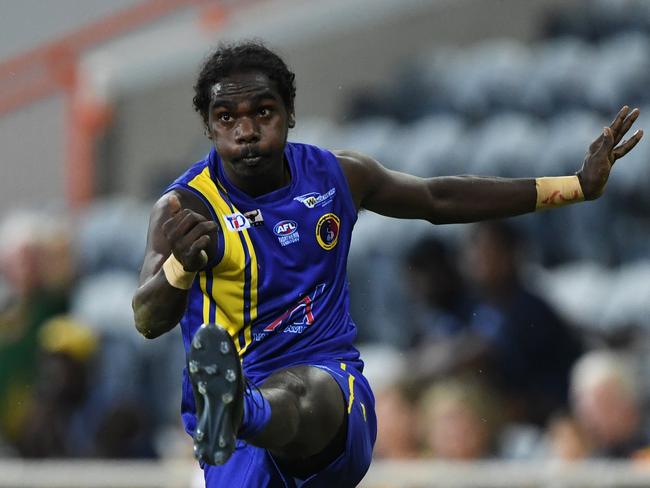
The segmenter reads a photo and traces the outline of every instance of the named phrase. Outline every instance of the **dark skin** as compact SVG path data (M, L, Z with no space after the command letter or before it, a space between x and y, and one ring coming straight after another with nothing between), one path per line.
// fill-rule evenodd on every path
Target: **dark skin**
M513 216L534 211L536 204L535 180L466 176L421 178L389 170L370 157L352 151L341 151L335 153L347 179L357 210L366 209L391 217L427 220L435 224L471 222ZM274 82L261 72L234 73L215 84L206 124L207 132L222 160L225 172L231 183L252 196L265 194L290 184L291 175L283 155L289 128L294 126L294 114L283 101ZM327 374L313 367L301 366L275 372L260 388L271 405L272 417L265 428L251 443L269 449L290 474L303 477L324 467L343 451L345 443L346 416L344 399L336 382ZM166 258L173 253L187 271L196 272L206 265L204 250L210 260L214 255L219 227L201 201L189 192L176 190L160 198L154 206L150 220L147 248L138 288L133 299L136 327L146 338L154 338L172 329L182 317L188 302L188 292L174 288L166 280L161 268ZM586 200L594 199L602 194L613 163L631 150L642 137L642 131L637 131L626 141L620 142L638 116L638 109L623 107L615 119L591 145L578 175Z

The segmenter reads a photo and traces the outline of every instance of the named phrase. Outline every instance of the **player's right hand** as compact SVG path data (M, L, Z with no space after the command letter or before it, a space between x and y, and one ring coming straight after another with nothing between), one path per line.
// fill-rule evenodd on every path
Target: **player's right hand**
M216 245L216 232L219 225L214 221L208 219L196 212L186 208L182 208L181 203L176 195L171 194L167 200L169 218L162 224L162 229L174 255L186 271L193 272L199 271L207 264L209 249Z

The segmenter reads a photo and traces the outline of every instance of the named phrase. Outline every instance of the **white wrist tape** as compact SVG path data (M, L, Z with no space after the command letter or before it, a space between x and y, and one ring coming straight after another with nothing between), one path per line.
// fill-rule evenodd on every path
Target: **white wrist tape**
M189 272L184 269L182 264L178 261L172 253L163 264L162 268L165 276L169 284L173 287L178 289L187 290L191 287L197 272Z
M537 199L536 210L542 209L559 207L584 200L584 197L578 176L549 177L536 178Z

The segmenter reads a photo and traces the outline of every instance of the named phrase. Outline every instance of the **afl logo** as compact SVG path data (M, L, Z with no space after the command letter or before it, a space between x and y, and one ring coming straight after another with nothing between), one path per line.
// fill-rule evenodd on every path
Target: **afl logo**
M298 228L297 222L290 220L284 220L279 222L274 226L273 231L275 235L279 237L288 236L294 233Z
M340 220L334 213L327 213L320 217L316 226L316 239L321 247L326 250L330 250L334 248L338 241L340 226Z

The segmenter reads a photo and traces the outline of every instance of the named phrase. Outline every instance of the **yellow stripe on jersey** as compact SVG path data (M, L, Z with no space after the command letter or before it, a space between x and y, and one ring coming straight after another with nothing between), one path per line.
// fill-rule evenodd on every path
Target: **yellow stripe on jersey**
M254 246L253 245L248 230L244 230L242 233L250 258L250 271L251 275L250 292L250 321L245 332L245 345L244 350L252 342L250 326L257 318L258 290L258 265ZM225 194L228 193L221 183L217 181L218 188Z
M215 321L227 329L231 336L235 337L243 324L244 256L239 237L236 233L225 231L221 232L224 237L224 249L223 258L212 271L213 277L212 294L204 293L204 306L206 301L214 300L217 308L215 316ZM223 229L222 217L232 213L227 203L221 197L215 185L210 178L209 168L207 167L189 182L189 186L199 191L208 201L213 208ZM226 266L231 263L231 257L240 262L240 266Z
M249 346L252 342L251 326L257 317L257 303L258 281L258 265L255 250L247 230L243 231L244 240L249 253L250 261L250 308L249 312L250 320L244 331L245 344L239 353L243 355Z
M244 346L240 351L240 355L244 354L252 342L252 324L257 318L258 290L258 265L254 246L253 245L248 230L241 231L248 253L250 261L250 283L248 283L249 289L249 322L245 324L244 335ZM224 194L228 194L220 182L216 182L219 188Z
M224 251L222 259L212 270L212 294L206 289L203 280L201 289L204 293L204 319L206 319L206 308L209 311L211 301L216 306L215 321L226 328L232 337L239 352L243 354L252 341L250 328L252 323L257 317L257 296L258 274L256 255L247 229L235 233L224 229L222 233L224 240ZM207 200L212 207L223 229L223 217L238 211L223 198L214 182L211 178L209 168L207 167L189 182L189 186L200 192ZM247 286L250 298L248 323L244 323L244 310L246 306L245 299L246 295L245 290ZM250 283L246 283L246 255L244 244L250 258ZM241 351L236 336L244 327L245 344Z
M207 325L210 321L210 307L211 297L210 293L207 289L207 272L199 272L199 279L200 289L202 290L204 298L203 303L203 323Z

